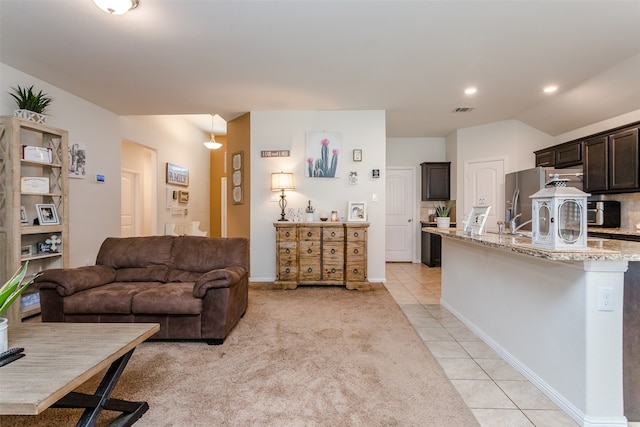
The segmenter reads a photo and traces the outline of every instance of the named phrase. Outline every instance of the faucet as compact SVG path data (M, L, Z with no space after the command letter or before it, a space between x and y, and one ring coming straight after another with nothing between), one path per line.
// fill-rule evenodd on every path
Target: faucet
M522 214L518 214L509 221L509 234L515 235L519 229L520 229L524 226L532 222L532 220L530 220L526 221L521 224L517 225L516 221L521 215Z

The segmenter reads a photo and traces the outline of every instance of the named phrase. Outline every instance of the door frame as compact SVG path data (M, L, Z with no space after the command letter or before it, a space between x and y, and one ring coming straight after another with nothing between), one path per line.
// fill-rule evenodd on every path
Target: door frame
M134 202L132 207L133 215L133 236L140 236L142 228L142 198L141 196L142 192L141 183L142 171L125 168L121 168L121 179L122 177L122 173L130 174L133 178L133 196ZM122 192L122 182L120 191ZM122 214L122 205L121 207L121 216ZM121 228L122 230L122 223Z

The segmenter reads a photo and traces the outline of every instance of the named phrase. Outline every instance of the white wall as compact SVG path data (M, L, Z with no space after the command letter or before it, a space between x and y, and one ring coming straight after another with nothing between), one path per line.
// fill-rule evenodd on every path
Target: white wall
M295 112L251 112L251 276L253 281L271 281L275 279L275 232L273 224L280 216L280 209L277 202L270 201L274 193L270 191L270 174L277 171L293 172L296 191L287 192L288 207L304 208L310 199L316 210L316 216L322 210L330 211L337 210L341 216L345 216L349 201L366 201L369 221L368 274L370 281L385 281L385 244L385 196L384 173L386 165L385 154L385 111L300 111ZM338 179L305 178L305 159L306 135L308 131L342 132L342 146ZM290 149L290 157L272 158L260 158L260 150ZM359 185L349 185L348 180L348 171L358 171ZM363 162L352 162L352 149L363 149ZM380 179L371 178L371 169L379 169L382 175ZM374 192L378 197L378 202L371 201Z
M553 145L570 141L611 129L621 126L640 121L640 110L636 110L631 112L605 120L583 127L561 134L555 137L555 141Z
M152 119L144 117L121 117L89 102L0 62L0 115L12 115L16 108L15 101L7 94L13 86L27 87L34 85L35 90L41 90L53 98L46 124L69 131L69 141L87 144L87 179L71 179L69 184L70 206L70 240L69 244L70 266L74 267L94 262L100 245L107 236L120 236L120 162L121 140L124 138L159 150L159 193L164 191L164 163L168 159L191 169L193 184L189 187L194 203L190 205L190 215L208 225L208 154L206 168L201 158L202 154L197 146L206 135L194 132L192 128L178 124L178 118L162 119ZM97 172L106 176L106 184L96 184L93 178ZM197 154L185 154L193 150ZM193 149L187 142L195 144Z

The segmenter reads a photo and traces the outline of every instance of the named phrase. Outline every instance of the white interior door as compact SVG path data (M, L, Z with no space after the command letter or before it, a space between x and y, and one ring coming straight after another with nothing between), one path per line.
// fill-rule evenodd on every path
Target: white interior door
M386 186L385 193L386 205L385 209L386 219L385 231L386 237L385 260L393 262L412 262L414 258L415 238L417 232L415 226L415 168L386 168Z
M141 224L140 211L141 213L140 205L141 201L140 194L140 180L139 173L133 171L121 170L121 237L132 237L140 235Z
M465 194L464 203L464 220L472 207L481 204L481 201L486 202L491 208L486 224L487 228L496 229L498 220L503 219L504 205L504 159L497 159L493 160L471 161L465 163L465 177L464 190Z

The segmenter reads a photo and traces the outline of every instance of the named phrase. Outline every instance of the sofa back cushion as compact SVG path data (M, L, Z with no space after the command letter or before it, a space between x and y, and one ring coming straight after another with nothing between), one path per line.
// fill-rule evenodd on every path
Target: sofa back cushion
M196 281L199 274L214 270L234 266L240 266L249 272L249 244L247 238L215 238L195 236L177 236L174 241L171 260L171 268L168 281Z
M170 266L173 242L174 236L147 236L143 237L114 238L112 237L106 239L101 246L95 263L117 269L123 268L166 267ZM154 271L152 274L154 277L158 273Z

